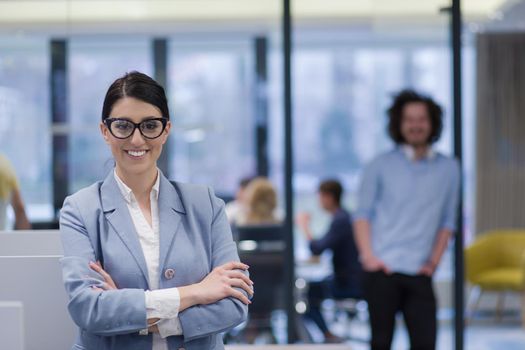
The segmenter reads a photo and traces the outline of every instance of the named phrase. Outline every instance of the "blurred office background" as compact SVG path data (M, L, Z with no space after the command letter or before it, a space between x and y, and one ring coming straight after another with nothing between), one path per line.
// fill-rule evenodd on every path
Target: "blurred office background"
M39 224L53 222L65 196L102 178L113 167L110 152L100 136L99 125L102 100L109 83L127 71L138 70L155 77L167 88L174 128L160 166L172 180L210 184L225 199L232 198L241 178L257 174L268 176L277 187L282 208L285 201L282 0L68 0L0 0L0 151L11 160L17 172L30 221ZM355 1L333 0L292 0L293 34L292 60L293 112L293 197L295 212L312 211L314 231L320 236L329 219L317 205L317 184L325 177L338 177L346 188L344 203L351 210L355 208L357 186L363 165L379 153L392 146L385 132L386 110L394 93L408 86L432 96L445 108L444 134L436 147L446 154L453 155L452 71L449 0L377 0ZM509 0L463 0L462 5L463 208L464 240L467 246L486 230L525 227L522 163L524 158L525 44L525 2ZM466 349L516 349L525 347L525 331L520 327L520 295L509 293L507 308L498 322L492 321L497 301L491 295L483 299L466 330ZM440 303L440 350L453 348L453 247L452 243L435 277ZM295 233L295 256L300 276L310 255L302 235ZM341 334L350 329L367 338L366 321L358 318L343 327L334 316L334 329ZM403 348L406 341L402 332L396 338L396 348ZM366 348L362 343L349 340L354 349ZM328 265L329 258L321 257L321 266Z

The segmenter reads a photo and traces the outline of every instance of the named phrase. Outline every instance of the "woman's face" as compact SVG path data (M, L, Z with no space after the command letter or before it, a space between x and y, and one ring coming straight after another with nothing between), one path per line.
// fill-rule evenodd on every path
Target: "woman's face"
M116 163L117 170L124 175L137 175L146 174L156 169L156 163L162 151L162 147L166 141L170 130L171 125L168 120L165 130L158 138L152 139L144 138L138 129L135 129L132 135L125 139L121 139L114 137L104 123L99 124L103 136L106 142L110 147ZM124 97L116 102L113 107L110 114L109 118L122 118L127 119L135 123L139 123L146 119L163 117L159 109L153 105L131 97Z

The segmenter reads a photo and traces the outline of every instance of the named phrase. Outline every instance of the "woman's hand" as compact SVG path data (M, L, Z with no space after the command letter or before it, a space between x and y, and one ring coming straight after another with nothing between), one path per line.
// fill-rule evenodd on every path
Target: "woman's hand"
M95 262L91 262L89 263L89 267L94 271L98 273L104 278L104 282L102 288L101 288L94 286L92 288L97 291L112 290L118 289L115 283L112 278L102 267L99 261Z
M210 304L228 297L233 297L239 300L245 304L251 304L250 300L241 292L234 287L242 288L250 297L253 296L253 283L244 273L238 270L248 270L248 265L238 262L233 261L220 266L214 269L200 282L196 284L179 288L181 299L180 312L191 306L201 304Z
M236 287L243 289L251 298L253 295L253 282L242 272L237 270L248 270L249 266L240 262L233 261L220 266L219 266L214 269L198 284L201 292L201 304L209 304L228 297L233 297L238 299L245 304L251 304L251 302L243 293L233 288Z
M152 318L147 320L148 328L148 332L151 333L159 333L159 330L157 324L160 319L158 318Z

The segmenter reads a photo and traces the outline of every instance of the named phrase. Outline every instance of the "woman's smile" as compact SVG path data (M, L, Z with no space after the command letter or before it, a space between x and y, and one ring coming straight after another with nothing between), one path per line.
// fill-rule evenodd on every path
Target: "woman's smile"
M124 151L130 158L135 159L143 159L149 151L150 150L146 150L142 149L144 150L126 150Z

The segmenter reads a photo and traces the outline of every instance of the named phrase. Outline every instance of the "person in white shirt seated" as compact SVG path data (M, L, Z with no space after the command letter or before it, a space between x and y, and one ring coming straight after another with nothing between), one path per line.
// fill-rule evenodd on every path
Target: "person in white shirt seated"
M118 79L109 88L104 100L100 130L115 159L115 167L106 178L66 198L60 216L60 228L64 252L61 262L64 282L69 298L68 308L73 321L79 326L79 335L72 349L127 350L224 349L221 333L243 322L247 316L247 307L253 294L253 284L247 274L248 266L240 262L225 213L223 201L217 198L211 188L169 181L157 167L157 162L171 129L170 115L164 89L150 77L138 72L131 72Z

